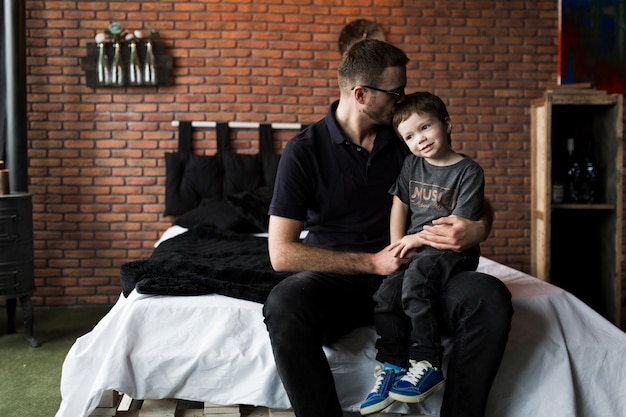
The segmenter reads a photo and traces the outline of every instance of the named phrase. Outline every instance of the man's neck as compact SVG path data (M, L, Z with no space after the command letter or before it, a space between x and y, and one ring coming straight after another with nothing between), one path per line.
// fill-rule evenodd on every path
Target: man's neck
M369 151L373 149L375 139L377 130L375 125L369 117L349 107L349 104L344 104L341 99L335 113L336 120L349 141Z

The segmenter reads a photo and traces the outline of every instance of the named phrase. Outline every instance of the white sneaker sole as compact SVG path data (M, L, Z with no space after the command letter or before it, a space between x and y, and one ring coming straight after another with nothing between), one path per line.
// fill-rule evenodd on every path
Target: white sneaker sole
M397 401L408 403L418 403L422 401L432 394L444 388L445 384L445 380L444 380L434 386L429 390L419 395L415 396L409 396L401 394L395 393L392 390L389 394L389 397Z
M366 415L373 414L375 413L383 410L395 402L395 400L391 398L388 397L386 400L375 404L373 404L367 407L362 408L359 410L361 415Z

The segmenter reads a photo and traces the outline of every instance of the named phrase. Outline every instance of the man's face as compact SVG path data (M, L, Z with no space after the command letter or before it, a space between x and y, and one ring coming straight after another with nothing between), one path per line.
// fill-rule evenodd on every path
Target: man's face
M377 124L387 125L391 124L395 104L404 96L404 89L406 85L406 67L387 67L382 75L382 81L379 85L370 87L364 86L368 91L368 95L363 112L373 120Z

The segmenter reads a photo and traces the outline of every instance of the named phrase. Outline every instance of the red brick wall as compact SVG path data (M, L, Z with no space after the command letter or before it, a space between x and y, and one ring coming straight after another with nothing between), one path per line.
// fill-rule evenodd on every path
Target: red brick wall
M174 220L164 216L164 153L177 148L176 129L171 126L171 120L313 122L324 115L330 102L338 97L336 70L339 58L337 38L344 25L360 17L377 21L390 41L406 50L410 57L408 90L429 89L446 99L455 127L453 138L457 147L478 160L486 169L487 195L497 211L494 231L483 247L484 255L522 270L529 271L529 203L530 199L529 102L557 80L557 1L532 1L302 0L288 1L216 0L171 1L27 1L27 45L28 123L30 191L34 198L36 281L35 305L62 305L113 303L119 295L119 266L125 262L149 256L154 241ZM86 86L80 59L86 55L86 45L112 21L120 21L127 30L158 29L168 54L173 57L171 87L93 88ZM256 152L255 132L240 132L234 145L243 152ZM196 135L195 146L203 152L215 152L213 131Z

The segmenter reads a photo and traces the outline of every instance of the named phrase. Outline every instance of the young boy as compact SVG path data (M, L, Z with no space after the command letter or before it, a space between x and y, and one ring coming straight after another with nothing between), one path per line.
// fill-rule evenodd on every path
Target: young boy
M484 199L484 176L482 168L475 161L452 150L450 133L452 126L446 106L438 96L425 92L418 92L406 96L395 108L393 122L396 132L409 148L412 154L407 156L397 181L389 191L393 196L390 227L391 251L398 257L412 257L405 269L387 277L375 295L375 323L379 338L376 344L378 350L377 359L384 364L376 367L374 388L361 405L360 412L364 415L380 411L396 401L411 403L420 402L432 393L443 388L445 383L441 369L443 352L437 322L437 305L439 292L450 276L460 271L476 270L480 249L476 246L464 252L442 251L423 244L420 238L423 226L440 217L454 215L474 220L481 217ZM393 309L392 295L385 294L385 281L402 278L401 309Z

